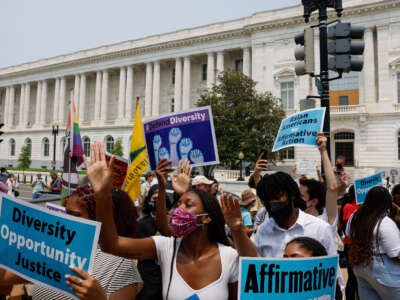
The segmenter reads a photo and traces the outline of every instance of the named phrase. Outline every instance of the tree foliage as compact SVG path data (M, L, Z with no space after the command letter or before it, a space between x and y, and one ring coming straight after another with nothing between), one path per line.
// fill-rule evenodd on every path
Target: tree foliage
M278 158L276 153L270 153L281 122L285 115L280 105L280 101L269 92L259 92L255 89L256 83L255 81L241 73L236 71L225 71L218 76L219 84L201 93L200 98L197 103L198 107L210 105L212 109L214 125L217 140L219 156L221 163L232 166L237 159L240 152L244 153L246 161L256 161L262 149L267 149L270 154L268 159L273 161Z
M29 168L32 161L31 160L29 147L28 145L24 145L21 149L21 152L18 159L19 165L18 163L18 168L27 169Z
M123 149L122 142L121 138L118 138L115 143L111 152L112 154L122 157L123 155Z

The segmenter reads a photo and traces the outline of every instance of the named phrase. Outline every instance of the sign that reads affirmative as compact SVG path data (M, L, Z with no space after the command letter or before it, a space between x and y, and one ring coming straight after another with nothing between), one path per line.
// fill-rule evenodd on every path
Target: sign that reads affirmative
M382 173L378 173L371 176L355 180L355 185L356 203L359 205L365 202L365 199L367 194L370 189L376 186L382 186L383 182Z
M172 161L172 166L176 167L179 161L189 159L191 166L200 166L218 164L219 160L216 139L214 129L211 107L208 106L166 115L143 122L143 126L150 165L151 169L155 170L159 161L164 157Z
M282 121L272 151L274 152L288 147L297 146L317 146L316 139L318 133L322 131L325 115L325 108L319 108L317 109L312 109L303 111L292 115Z
M0 193L0 266L32 282L48 286L77 299L66 283L65 275L73 273L69 267L74 266L91 273L100 230L100 223L58 213L11 197Z
M240 274L238 291L240 300L285 300L289 299L306 300L310 299L329 300L334 300L337 274L338 256L331 256L329 257L321 257L290 259L252 258L240 257L239 268Z

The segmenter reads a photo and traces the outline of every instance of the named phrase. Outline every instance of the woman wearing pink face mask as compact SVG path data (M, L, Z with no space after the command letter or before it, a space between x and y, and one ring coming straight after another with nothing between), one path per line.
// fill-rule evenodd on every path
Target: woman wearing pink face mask
M159 192L157 204L157 216L163 216L157 223L162 226L165 235L170 235L174 237L158 236L142 239L127 238L118 236L111 212L112 205L111 198L112 169L113 158L108 166L105 158L104 147L102 143L96 142L91 145L91 164L84 158L88 176L95 194L97 219L103 223L100 238L100 244L103 251L128 258L145 259L157 259L161 267L164 299L172 300L191 299L189 300L237 299L238 261L238 253L229 244L224 228L225 222L221 209L216 199L208 193L196 190L186 192L180 198L178 207L172 214L169 226L166 217L165 192L166 176L175 169L169 167L171 162L164 159L160 161L156 171L159 182Z

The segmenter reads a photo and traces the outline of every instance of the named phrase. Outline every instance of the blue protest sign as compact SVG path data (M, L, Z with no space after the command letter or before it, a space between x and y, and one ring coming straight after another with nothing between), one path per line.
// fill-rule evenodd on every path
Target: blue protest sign
M145 121L143 125L144 132L151 170L155 170L158 163L162 158L167 158L172 161L172 166L177 166L179 161L189 159L192 166L201 166L214 164L218 164L219 160L212 115L210 106L203 107L166 115Z
M367 194L369 190L375 186L379 186L383 185L383 182L382 173L378 173L371 176L355 180L355 185L356 203L359 205L363 203L364 203Z
M100 230L100 223L58 213L0 193L0 266L32 282L48 286L75 298L77 298L66 283L65 275L73 272L68 268L72 265L91 273Z
M316 141L317 134L322 131L325 115L325 108L318 108L303 111L292 115L282 120L272 151L274 152L284 148L295 146L317 146Z
M334 256L326 257L319 257L292 259L252 258L240 257L239 268L240 274L238 292L240 300L262 300L266 299L270 300L305 299L334 299L337 275L338 257Z

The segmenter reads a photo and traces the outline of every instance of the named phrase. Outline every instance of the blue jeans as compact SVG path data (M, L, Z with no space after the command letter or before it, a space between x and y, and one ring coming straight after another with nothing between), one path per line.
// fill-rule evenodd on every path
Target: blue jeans
M32 195L32 199L37 199L41 197L43 195L40 193L33 193Z
M400 265L385 255L379 256L373 256L373 260L367 267L355 266L352 268L357 279L358 285L358 289L360 300L389 300L400 299Z

